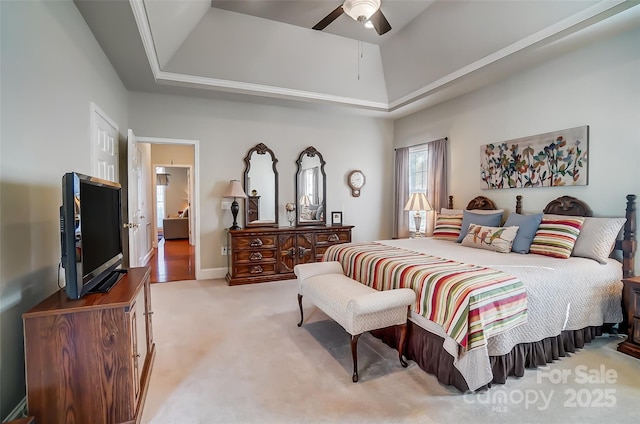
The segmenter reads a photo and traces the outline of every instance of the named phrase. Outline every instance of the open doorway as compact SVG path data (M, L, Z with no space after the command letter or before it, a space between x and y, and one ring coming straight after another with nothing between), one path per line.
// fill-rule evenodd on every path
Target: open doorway
M194 245L192 214L190 212L193 194L193 188L191 180L192 170L192 165L166 165L154 164L155 184L154 217L156 238L157 242L163 240L187 239L190 245Z
M198 147L197 141L138 137L138 144L146 146L149 155L148 180L151 211L153 253L147 263L151 268L151 283L196 279L198 271L199 240L198 209L199 201L197 193L198 179L197 153Z

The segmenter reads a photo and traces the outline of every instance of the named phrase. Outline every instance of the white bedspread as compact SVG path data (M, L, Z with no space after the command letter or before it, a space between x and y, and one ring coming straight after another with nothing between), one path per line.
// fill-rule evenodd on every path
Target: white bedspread
M446 339L443 347L454 357L454 364L466 380L472 391L492 381L489 357L507 354L516 344L534 342L558 335L564 330L577 330L587 327L622 321L621 299L622 287L622 265L611 258L604 265L590 259L580 258L558 259L535 254L501 253L463 246L454 242L429 238L416 239L383 240L379 243L467 263L485 266L506 272L519 278L526 287L528 299L528 322L489 339L486 349L477 349L459 358L456 343L446 335L441 327L419 315L412 314L411 320L422 327Z

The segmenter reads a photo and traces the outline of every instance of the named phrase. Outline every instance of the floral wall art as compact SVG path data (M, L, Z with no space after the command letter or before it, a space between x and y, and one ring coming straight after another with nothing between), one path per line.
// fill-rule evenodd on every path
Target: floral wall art
M481 188L490 189L588 185L588 126L573 128L500 142L481 146Z

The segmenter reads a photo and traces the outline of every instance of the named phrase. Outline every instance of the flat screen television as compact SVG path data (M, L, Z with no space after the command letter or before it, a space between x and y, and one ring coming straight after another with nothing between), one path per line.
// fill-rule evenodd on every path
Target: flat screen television
M123 259L121 200L121 186L117 183L73 172L65 174L62 179L62 205L60 209L60 218L62 258L61 262L65 270L66 293L70 299L78 299L90 292L105 292L115 285L126 271L120 269Z

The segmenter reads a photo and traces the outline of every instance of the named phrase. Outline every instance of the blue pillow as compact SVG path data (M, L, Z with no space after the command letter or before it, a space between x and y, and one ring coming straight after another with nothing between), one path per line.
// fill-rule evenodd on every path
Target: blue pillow
M475 224L483 226L499 227L502 219L502 212L493 213L489 214L480 214L469 212L465 210L463 213L463 219L460 234L456 241L461 242L467 234L469 225L471 224Z
M534 237L543 217L543 213L531 215L523 215L515 213L511 213L504 225L505 227L510 226L518 226L519 228L512 246L512 251L518 253L524 254L528 253Z
M315 219L323 221L324 219L324 207L323 203L319 205L317 210Z

